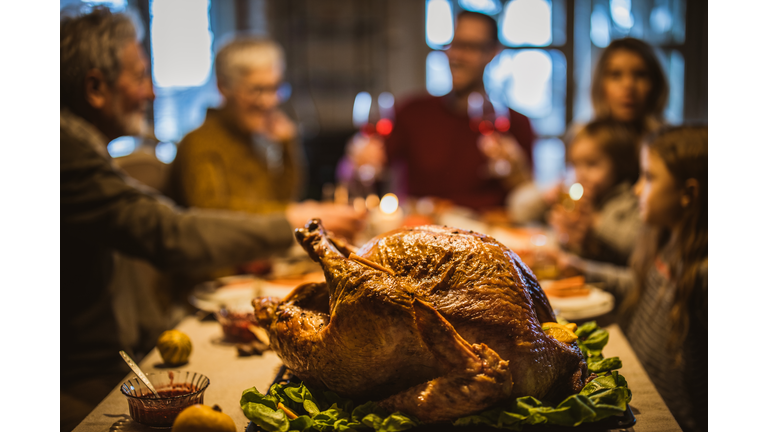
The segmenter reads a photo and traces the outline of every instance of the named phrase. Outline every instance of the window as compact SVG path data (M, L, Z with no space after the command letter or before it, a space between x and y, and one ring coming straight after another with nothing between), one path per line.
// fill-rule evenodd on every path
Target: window
M507 3L499 22L500 32L500 41L507 46L548 46L552 41L552 6L550 1L544 0L512 0Z
M453 9L451 3L447 0L427 0L426 7L426 41L429 46L434 49L438 49L451 42L453 35L453 30L454 26L453 19Z
M486 70L485 85L490 97L501 101L509 107L529 117L538 135L555 136L562 135L565 131L565 82L566 63L564 55L558 50L524 49L505 49L489 65Z
M463 9L470 11L478 12L490 15L494 15L500 12L502 8L500 0L459 0L459 6Z
M359 128L365 125L369 122L370 111L372 102L372 96L367 92L361 92L356 95L353 107L353 122L354 126Z
M565 44L564 6L561 0L510 0L505 5L502 13L499 17L499 42L508 47L488 67L486 73L486 88L502 98L505 105L529 117L538 139L534 144L534 178L540 186L545 187L561 179L565 175L564 146L561 139L566 127L566 71L567 63L561 47Z
M427 55L426 74L426 86L429 93L435 96L441 96L447 94L452 89L452 80L447 55L442 51L432 51Z
M214 104L219 98L212 79L213 41L209 16L210 0L150 0L151 52L152 72L156 96L154 104L154 130L156 138L160 141L156 148L156 157L169 164L175 157L176 152L175 145L186 133L200 125L204 119L206 107Z
M208 16L209 0L151 0L150 5L150 22L152 41L152 70L153 80L156 87L196 87L205 83L211 74L212 56L212 38Z

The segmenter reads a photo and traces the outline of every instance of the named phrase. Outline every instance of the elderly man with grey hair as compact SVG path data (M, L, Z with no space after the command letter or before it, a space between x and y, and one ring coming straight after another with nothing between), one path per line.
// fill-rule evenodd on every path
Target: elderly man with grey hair
M117 137L140 133L147 106L154 97L144 52L136 38L135 30L128 17L97 7L91 14L62 19L60 26L61 95L60 104L60 313L60 390L62 430L71 430L129 372L117 351L131 348L121 346L109 287L113 274L115 252L143 259L162 270L184 270L196 268L213 268L245 262L288 249L293 243L292 230L315 216L344 231L362 223L357 213L347 208L331 208L305 204L294 205L281 212L260 215L206 210L180 211L170 200L128 178L114 166L106 149L109 142Z
M273 41L259 38L240 36L227 44L216 54L215 65L218 88L223 97L223 106L208 109L205 121L199 128L189 133L179 144L177 155L171 168L170 194L178 203L191 207L237 210L258 213L282 210L299 197L301 181L303 177L303 156L297 145L295 125L278 107L280 101L278 90L282 82L285 65L282 49Z

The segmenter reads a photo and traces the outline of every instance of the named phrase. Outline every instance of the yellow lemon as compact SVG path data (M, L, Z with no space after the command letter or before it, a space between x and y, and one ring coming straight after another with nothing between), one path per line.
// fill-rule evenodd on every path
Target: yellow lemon
M188 407L181 411L175 420L172 426L172 432L236 432L236 427L234 422L231 417L223 413L217 405L212 408L208 406L200 404L196 404Z
M576 325L572 323L565 325L560 324L552 322L542 323L542 329L547 335L565 343L570 343L578 339L578 337L574 332Z
M164 362L170 365L179 365L187 362L192 350L192 344L190 338L182 332L177 330L169 330L162 333L159 338L157 343L157 347Z

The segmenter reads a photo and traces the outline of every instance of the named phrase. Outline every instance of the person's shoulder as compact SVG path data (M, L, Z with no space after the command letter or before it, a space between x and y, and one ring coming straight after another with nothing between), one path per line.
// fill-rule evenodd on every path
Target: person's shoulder
M511 122L517 121L518 122L524 122L529 123L530 121L528 117L521 113L516 111L512 108L508 108L509 113Z
M202 151L206 151L210 149L215 149L216 145L216 137L222 134L220 123L216 118L216 109L209 108L205 119L202 124L195 129L187 133L178 143L178 152L184 153Z
M523 114L516 111L508 107L510 127L510 131L514 134L524 136L534 136L533 127L529 118Z
M638 209L638 203L637 198L632 189L632 185L628 182L623 182L612 187L608 192L599 206L599 212L605 216L609 216L613 219L630 221L634 224L640 224L640 219Z
M69 162L74 162L80 165L86 160L101 160L108 161L110 158L107 152L107 139L91 124L82 118L75 115L66 110L62 110L60 114L60 162L63 165Z

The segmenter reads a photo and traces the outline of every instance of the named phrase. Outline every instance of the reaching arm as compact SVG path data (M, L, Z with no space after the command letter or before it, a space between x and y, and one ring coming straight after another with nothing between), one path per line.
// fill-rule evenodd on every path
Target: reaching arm
M572 268L584 274L586 282L598 282L603 283L605 289L623 299L635 286L635 282L633 274L630 268L601 262L586 260L580 258L574 255L561 252L558 258L560 268Z
M161 269L212 268L241 263L286 249L292 244L292 229L283 213L256 216L240 213L217 211L180 211L170 202L152 191L134 184L113 168L108 156L101 154L85 141L66 137L62 128L60 165L61 211L61 225L67 228L67 234L81 238L85 242L94 242L130 255L145 259Z

